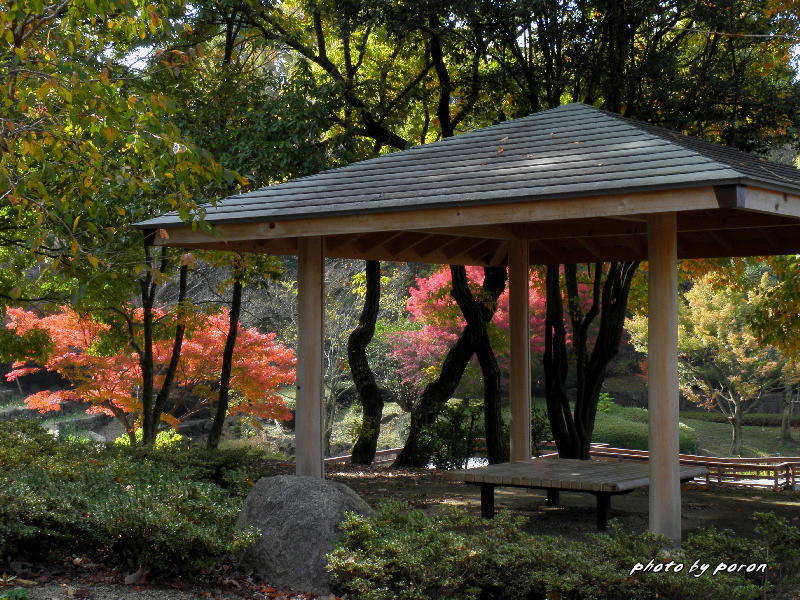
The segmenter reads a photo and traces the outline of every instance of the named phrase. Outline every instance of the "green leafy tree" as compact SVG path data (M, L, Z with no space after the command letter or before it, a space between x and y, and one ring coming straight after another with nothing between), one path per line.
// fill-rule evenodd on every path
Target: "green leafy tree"
M692 401L710 410L716 409L723 413L732 426L731 455L740 455L742 451L742 424L744 414L755 408L765 393L777 389L782 385L785 360L776 348L762 344L754 334L748 324L749 300L752 294L725 286L715 285L711 273L694 282L691 288L683 294L679 320L679 378L681 391ZM640 315L629 320L629 330L637 350L646 351L647 319Z
M785 358L783 389L781 436L783 441L789 443L793 441L791 424L792 414L800 386L800 345L794 332L800 325L800 303L800 261L796 255L790 255L738 261L739 269L717 269L718 276L727 284L741 287L747 283L747 278L741 274L748 270L764 273L757 286L749 286L750 296L750 308L747 313L748 324L761 343L776 347Z
M10 3L0 17L0 35L7 42L0 51L2 123L0 130L0 169L2 253L25 251L26 258L3 262L2 284L18 281L0 292L9 303L43 300L72 301L118 325L140 358L146 443L152 443L158 421L153 359L155 291L177 270L185 277L176 252L143 249L142 234L130 224L166 210L177 210L187 219L197 215L196 205L225 182L230 186L242 180L213 160L210 155L187 141L169 117L174 106L164 93L147 90L118 57L141 40L171 25L168 17L183 8L180 2L77 0L47 3L28 0ZM125 306L133 295L138 295L142 317L139 323ZM9 350L21 342L6 332L3 337Z

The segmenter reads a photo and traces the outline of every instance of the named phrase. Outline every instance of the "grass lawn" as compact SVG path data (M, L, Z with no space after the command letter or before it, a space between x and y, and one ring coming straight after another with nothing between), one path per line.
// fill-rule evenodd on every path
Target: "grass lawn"
M620 406L613 404L604 411L599 409L596 419L594 441L634 449L647 449L647 425L648 417L646 409ZM681 427L681 448L684 453L695 453L724 457L730 456L731 428L728 423L718 423L695 417L699 413L683 412L680 417ZM784 456L800 456L800 441L788 445L779 441L780 431L778 427L762 426L743 426L743 457L771 456L779 453ZM405 430L408 426L408 416L396 403L387 403L384 408L384 423L381 428L379 448L402 446ZM355 431L360 419L360 409L355 405L338 413L332 441L336 445L345 446L355 440ZM508 408L504 407L504 419L509 420ZM800 440L800 431L795 427L795 437ZM544 408L539 401L536 408Z
M800 443L796 442L790 445L785 444L780 441L780 431L779 427L755 426L743 426L742 431L743 442L742 451L742 457L751 457L770 456L779 453L785 456L800 456ZM684 413L680 416L682 422L694 429L698 440L700 453L723 457L730 456L730 448L732 432L730 424L709 422L704 420L691 418L691 413Z

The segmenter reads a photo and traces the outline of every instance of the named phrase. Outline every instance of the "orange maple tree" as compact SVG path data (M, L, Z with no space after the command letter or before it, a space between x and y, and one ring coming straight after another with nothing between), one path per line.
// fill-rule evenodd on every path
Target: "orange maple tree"
M142 384L138 358L133 352L121 351L105 356L100 349L103 334L109 330L109 326L66 307L45 317L19 308L9 309L7 327L20 335L37 328L46 332L52 344L45 363L29 366L30 361L17 361L5 378L9 381L43 370L56 372L71 383L70 389L44 390L29 396L24 400L28 406L41 412L58 411L66 401L88 402L87 413L104 413L118 418L129 433L134 430L141 405L136 389ZM241 414L268 419L287 420L292 416L277 390L294 382L296 361L293 350L276 342L274 333L260 333L254 328L244 328L239 324L230 387L233 393L228 414ZM211 315L194 315L190 332L184 342L176 378L175 406L182 405L181 420L169 412L161 413L161 419L172 426L216 401L215 388L219 379L229 320L227 308ZM172 341L155 341L154 354L157 373L163 372L171 357ZM156 387L162 384L163 376L156 375ZM192 402L187 410L186 399Z

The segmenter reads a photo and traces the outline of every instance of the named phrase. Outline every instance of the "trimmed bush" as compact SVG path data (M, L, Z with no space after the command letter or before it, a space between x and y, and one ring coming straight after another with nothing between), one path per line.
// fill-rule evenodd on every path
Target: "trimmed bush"
M606 443L613 447L643 450L647 450L649 434L647 410L633 407L617 407L611 412L599 413L598 411L592 441ZM680 452L686 454L695 454L699 448L698 441L693 429L681 423L679 434L680 438L679 442Z
M244 474L237 471L227 489L200 478L200 469L182 470L161 457L170 456L169 451L156 452L55 439L35 423L27 421L0 422L0 558L58 558L73 553L92 556L114 564L160 571L188 571L213 564L257 539L255 531L240 531L234 527L241 506L242 484L239 480ZM175 462L188 462L185 450L171 453Z
M524 520L502 512L492 521L470 516L462 509L452 509L432 517L394 502L380 505L373 519L350 514L343 525L344 538L329 556L329 569L338 590L363 600L495 600L561 598L565 600L626 600L630 599L731 600L756 599L761 594L758 585L741 574L695 577L687 572L689 567L678 573L666 572L629 575L636 562L667 563L671 560L691 564L696 557L673 550L666 539L648 534L628 534L613 528L611 534L592 534L590 542L572 542L553 536L530 535L523 531ZM749 563L756 554L741 556Z

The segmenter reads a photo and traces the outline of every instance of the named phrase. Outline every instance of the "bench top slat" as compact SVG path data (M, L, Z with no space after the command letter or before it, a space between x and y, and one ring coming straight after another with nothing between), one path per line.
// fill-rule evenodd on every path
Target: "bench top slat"
M649 485L649 465L645 463L612 463L599 461L551 458L545 460L539 459L491 465L469 469L449 471L443 474L447 480L471 483L484 483L498 485L510 485L526 487L547 487L568 490L622 492ZM707 474L707 469L703 467L680 466L680 479L685 480Z

